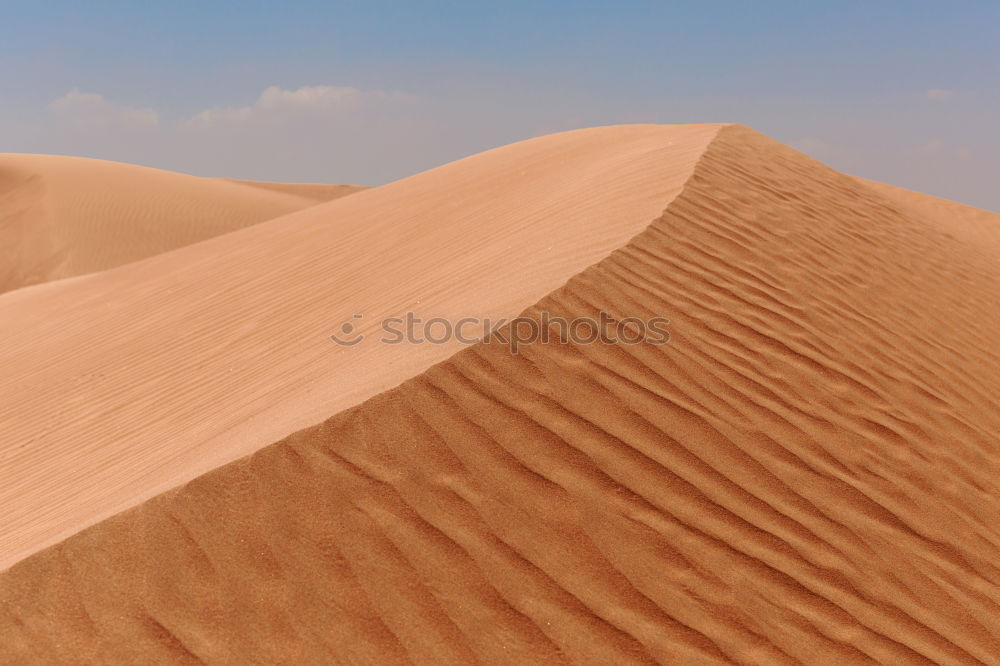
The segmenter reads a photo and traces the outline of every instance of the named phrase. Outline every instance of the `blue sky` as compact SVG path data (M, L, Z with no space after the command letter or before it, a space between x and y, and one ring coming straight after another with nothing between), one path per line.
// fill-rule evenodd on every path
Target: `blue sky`
M34 3L0 1L0 151L74 154L132 162L198 174L290 181L382 183L489 147L553 131L622 122L741 122L792 145L841 170L1000 211L1000 2L719 2L285 2L53 2Z

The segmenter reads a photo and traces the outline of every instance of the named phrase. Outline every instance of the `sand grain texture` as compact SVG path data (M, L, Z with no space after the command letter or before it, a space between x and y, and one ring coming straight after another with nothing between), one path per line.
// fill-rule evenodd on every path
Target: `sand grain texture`
M670 316L670 345L534 345L513 356L500 344L475 345L355 407L93 526L19 563L0 577L0 663L377 663L992 664L1000 653L999 416L993 404L1000 391L995 332L1000 324L1000 268L994 248L974 242L948 207L913 213L920 197L899 200L739 126L727 126L704 149L683 191L645 231L529 308L527 314Z

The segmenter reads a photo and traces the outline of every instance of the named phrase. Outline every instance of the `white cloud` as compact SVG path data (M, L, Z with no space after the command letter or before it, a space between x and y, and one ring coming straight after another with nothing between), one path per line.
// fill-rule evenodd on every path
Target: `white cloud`
M152 128L159 124L159 114L151 108L139 108L115 103L96 93L84 93L75 87L65 95L51 102L47 108L61 119L71 124L84 126L90 128L109 128L122 127L135 130Z
M213 107L201 111L182 123L182 127L189 129L208 128L223 125L243 124L253 120L276 119L282 120L299 114L327 115L352 111L368 104L386 102L404 102L414 99L409 95L397 92L363 91L356 88L318 85L302 87L296 90L287 90L274 86L265 89L253 104L241 107Z
M927 89L924 93L924 97L929 100L936 101L945 101L951 99L955 94L953 90L943 89Z

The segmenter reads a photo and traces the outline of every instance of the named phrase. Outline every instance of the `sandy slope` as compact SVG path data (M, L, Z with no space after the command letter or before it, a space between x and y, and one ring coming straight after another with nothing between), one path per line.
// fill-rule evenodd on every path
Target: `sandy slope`
M669 346L531 346L515 357L499 344L468 348L391 391L84 531L18 564L0 578L0 661L115 663L736 663L994 663L1000 651L1000 416L992 404L1000 389L995 333L1000 325L1000 266L992 249L973 242L947 206L912 213L919 196L898 200L737 125L724 128L702 157L685 190L645 232L540 301L529 313L669 315L673 322Z
M0 292L51 280L95 272L161 253L348 194L362 188L345 185L291 185L202 178L115 162L63 156L15 154L0 154Z
M959 235L971 245L978 245L986 252L995 257L1000 251L1000 226L997 222L998 214L947 200L885 184L863 179L858 179L868 187L874 189L900 208L903 213L909 216L918 216L926 219L932 224L938 224L948 234Z
M414 309L420 317L498 317L514 315L629 240L659 214L680 189L717 126L628 126L581 131L544 137L494 150L418 175L110 271L9 293L0 298L0 368L0 502L6 517L0 524L0 567L97 520L270 443L393 386L452 354L459 345L380 345L379 321ZM368 339L354 347L337 347L328 337L355 314Z

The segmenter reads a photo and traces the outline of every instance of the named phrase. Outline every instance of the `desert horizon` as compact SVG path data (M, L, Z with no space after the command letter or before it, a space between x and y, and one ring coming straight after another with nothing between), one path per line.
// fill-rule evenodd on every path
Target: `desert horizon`
M0 29L1 79L13 101L0 110L0 545L0 665L381 664L1000 664L1000 225L993 103L980 47L995 12L919 8L888 33L874 29L887 7L745 11L734 2L721 24L704 9L637 2L622 8L394 6L388 13L345 3L241 7L80 6L56 2L18 8ZM951 49L925 46L934 34Z

